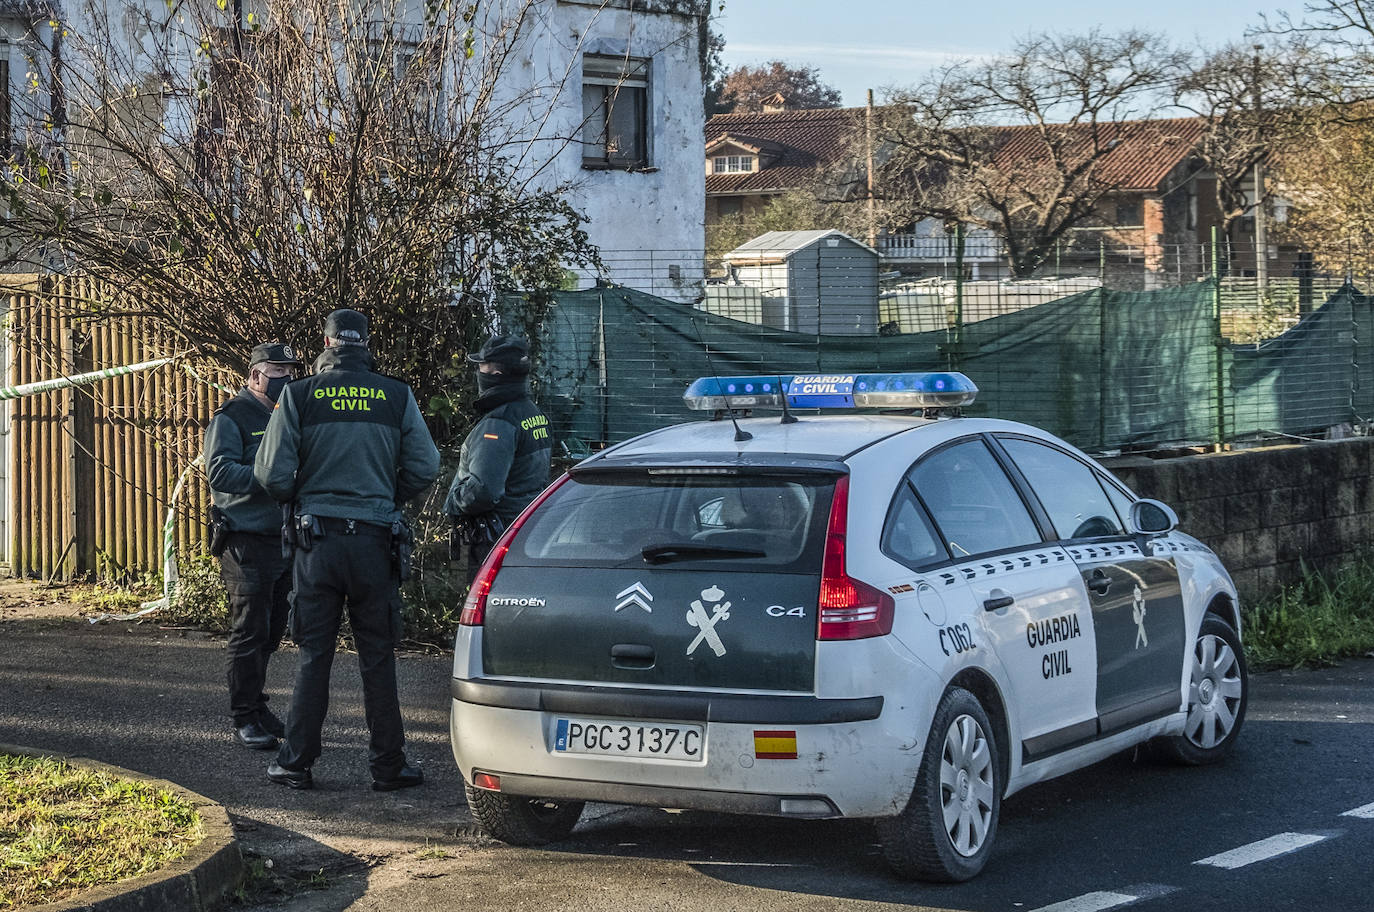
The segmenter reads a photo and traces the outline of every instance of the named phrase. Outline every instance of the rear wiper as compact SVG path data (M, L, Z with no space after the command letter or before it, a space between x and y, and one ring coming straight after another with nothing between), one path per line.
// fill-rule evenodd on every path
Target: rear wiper
M702 559L755 558L767 557L763 550L688 542L648 545L641 550L642 558L648 563L659 563L679 560Z

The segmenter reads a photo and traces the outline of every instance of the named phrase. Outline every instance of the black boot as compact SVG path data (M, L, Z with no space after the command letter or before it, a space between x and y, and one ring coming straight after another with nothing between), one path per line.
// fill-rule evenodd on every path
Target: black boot
M278 745L278 738L269 731L259 722L255 720L235 728L235 737L238 742L249 748L260 750L268 750L275 749Z

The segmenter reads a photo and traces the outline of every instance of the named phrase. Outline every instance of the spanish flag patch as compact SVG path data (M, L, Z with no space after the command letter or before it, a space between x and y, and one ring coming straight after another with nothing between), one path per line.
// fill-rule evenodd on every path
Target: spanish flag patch
M486 439L495 440L500 439L498 434L483 433L483 437Z
M755 755L756 759L797 759L797 742L795 730L754 730Z

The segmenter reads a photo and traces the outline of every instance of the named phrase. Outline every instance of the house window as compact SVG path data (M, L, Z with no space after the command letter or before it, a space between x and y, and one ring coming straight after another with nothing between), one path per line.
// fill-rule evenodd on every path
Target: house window
M738 215L743 211L743 199L740 197L720 197L716 199L717 211L717 215L722 218Z
M583 119L582 136L584 166L622 168L646 167L649 163L648 122L648 87L649 59L588 54L583 57Z
M1134 227L1143 225L1143 202L1139 199L1118 202L1116 206L1116 225L1120 227Z
M714 158L714 173L718 174L729 173L751 173L754 169L753 164L754 160L753 156L743 155L732 155L728 156L718 156Z

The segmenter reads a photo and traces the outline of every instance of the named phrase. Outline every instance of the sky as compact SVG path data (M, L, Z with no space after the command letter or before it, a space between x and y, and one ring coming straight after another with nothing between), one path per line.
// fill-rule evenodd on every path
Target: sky
M726 0L717 25L726 39L723 60L727 70L772 59L818 67L823 81L840 89L846 106L861 106L870 87L881 102L883 86L913 84L932 67L946 61L994 54L1006 50L1016 38L1037 31L1084 32L1096 26L1111 32L1133 27L1163 32L1183 45L1213 45L1245 39L1246 28L1258 25L1261 10L1271 14L1278 8L1300 13L1301 0L1254 6L1244 0L1117 0L1038 2L1003 0L897 0Z

